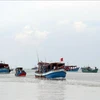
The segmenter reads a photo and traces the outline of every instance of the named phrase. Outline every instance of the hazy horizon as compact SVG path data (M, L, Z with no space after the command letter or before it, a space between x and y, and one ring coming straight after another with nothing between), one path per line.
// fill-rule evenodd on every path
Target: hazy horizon
M87 66L96 67L100 68L100 62L99 64L100 58L100 38L99 40L100 34L100 2L98 1L24 1L9 1L3 2L5 1L0 1L0 46L1 44L0 60L6 62L4 63L9 63L10 67L16 68L17 66L21 66L25 68L31 68L37 65L38 60L37 57L37 53L38 51L39 60L42 61L55 61L60 61L61 56L62 57L64 58L64 61L67 65L67 62L72 65L76 65L80 67Z

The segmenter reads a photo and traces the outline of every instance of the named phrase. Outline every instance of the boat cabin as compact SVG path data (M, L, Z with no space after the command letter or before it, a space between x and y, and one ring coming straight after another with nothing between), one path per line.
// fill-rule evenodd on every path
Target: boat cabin
M0 68L9 68L9 65L4 63L0 63Z
M43 62L39 62L38 65L38 72L43 73L53 70L62 69L63 68L64 70L65 63L56 62L52 63Z
M18 67L14 70L18 71L16 70L23 70L23 68L21 67Z

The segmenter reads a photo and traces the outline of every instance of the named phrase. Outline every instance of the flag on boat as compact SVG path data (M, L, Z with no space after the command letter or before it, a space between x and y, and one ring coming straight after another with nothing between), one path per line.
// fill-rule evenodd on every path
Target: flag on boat
M60 58L61 63L63 60L63 58Z

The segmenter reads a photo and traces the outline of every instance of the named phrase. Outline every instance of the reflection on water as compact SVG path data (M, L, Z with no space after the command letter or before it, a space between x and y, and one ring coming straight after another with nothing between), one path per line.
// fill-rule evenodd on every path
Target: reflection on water
M57 100L64 100L65 88L65 84L66 86L65 81L50 80L41 80L38 84L38 100L52 100L50 99Z

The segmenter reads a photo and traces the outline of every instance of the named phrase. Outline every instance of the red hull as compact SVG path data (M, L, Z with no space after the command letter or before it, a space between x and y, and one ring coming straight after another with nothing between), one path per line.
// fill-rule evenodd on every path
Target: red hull
M26 76L26 73L22 73L18 76Z

